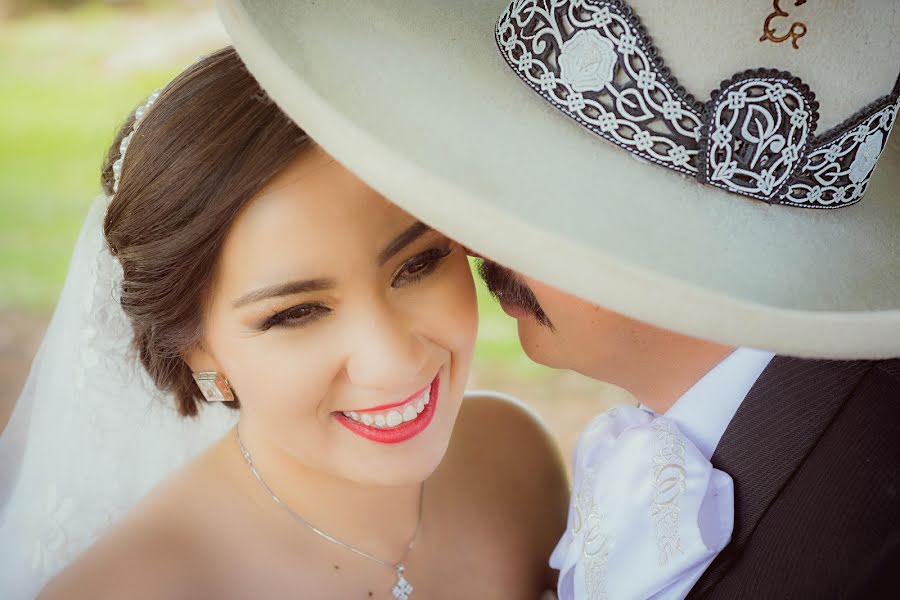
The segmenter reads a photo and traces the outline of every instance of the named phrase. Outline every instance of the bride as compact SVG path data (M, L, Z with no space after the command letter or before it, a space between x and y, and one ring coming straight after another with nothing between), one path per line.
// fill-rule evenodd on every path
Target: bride
M90 285L95 303L84 305L95 322L80 339L52 342L73 345L77 361L90 363L86 380L67 380L63 371L50 375L58 390L91 389L73 396L78 402L32 406L20 479L7 504L4 528L17 528L26 563L45 565L30 578L39 588L56 571L39 598L318 598L536 598L556 583L546 561L566 526L567 481L551 437L525 409L498 394L464 394L478 324L474 289L464 249L380 197L316 145L268 99L229 47L189 67L126 122L109 154L102 181L110 201L101 227L112 258L98 246L102 273L119 271L119 277L77 280L73 272L85 257L74 259L69 284ZM204 443L211 426L226 432L129 507L127 486L142 471L164 474ZM107 511L112 525L104 530L74 496L123 509ZM88 540L100 537L72 561L60 557L72 539ZM40 461L68 465L58 481L41 480ZM115 329L115 312L114 296L127 317L128 333ZM133 352L143 370L113 369ZM47 398L34 387L48 384L32 374L25 395ZM41 521L41 535L28 536L24 523ZM54 456L51 448L73 441L66 457ZM156 405L168 401L181 418ZM49 333L35 367L46 358Z

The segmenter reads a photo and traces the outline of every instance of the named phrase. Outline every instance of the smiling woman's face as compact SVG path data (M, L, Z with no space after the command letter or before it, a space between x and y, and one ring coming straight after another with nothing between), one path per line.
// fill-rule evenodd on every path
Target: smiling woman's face
M241 426L311 468L357 482L396 485L425 480L443 459L461 402L471 360L477 326L477 309L471 274L462 248L385 200L320 149L307 149L243 209L226 236L205 313L203 343L186 358L193 370L214 370L225 374L241 403Z

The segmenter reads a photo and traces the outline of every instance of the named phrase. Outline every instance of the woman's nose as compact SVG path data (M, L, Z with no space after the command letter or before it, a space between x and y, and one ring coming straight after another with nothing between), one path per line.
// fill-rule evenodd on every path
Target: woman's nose
M350 381L358 387L390 391L409 391L412 386L424 385L429 382L422 380L428 361L428 346L426 341L404 315L391 311L389 307L382 307L367 314L361 321L352 344L353 350L347 361L347 370Z

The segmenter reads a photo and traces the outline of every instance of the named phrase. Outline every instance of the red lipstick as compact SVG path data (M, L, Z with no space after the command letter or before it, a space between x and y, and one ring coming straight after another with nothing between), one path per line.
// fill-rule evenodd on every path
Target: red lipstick
M365 409L358 409L354 412L361 414L368 412L373 412L382 411L401 406L416 398L422 394L428 386L424 387L400 402L382 405Z
M406 441L421 433L431 422L434 416L440 388L440 374L438 374L431 384L429 394L429 401L415 419L401 424L392 428L382 429L372 426L368 426L347 417L340 412L334 413L336 420L352 432L374 442L390 444ZM370 409L364 411L384 410L401 405L414 398L425 389L419 391L403 402Z

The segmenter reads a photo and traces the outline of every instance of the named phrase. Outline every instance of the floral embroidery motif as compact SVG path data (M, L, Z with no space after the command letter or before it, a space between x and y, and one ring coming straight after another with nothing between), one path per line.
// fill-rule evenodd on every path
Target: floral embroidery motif
M855 204L864 196L869 180L897 116L898 104L882 104L881 110L870 114L863 113L835 130L838 135L825 140L809 153L803 169L787 191L784 203L804 207L831 208Z
M633 156L679 172L734 193L769 202L809 208L836 208L854 203L862 197L900 106L900 78L892 91L838 127L815 137L818 104L806 85L788 73L762 69L743 72L724 82L705 107L690 96L668 71L637 16L624 0L513 0L501 16L495 31L498 48L519 77L550 103L590 131L628 151ZM878 129L883 137L868 137ZM858 127L849 138L845 134L853 127ZM865 149L854 151L866 141Z
M867 137L865 141L857 147L855 158L850 167L848 176L851 182L858 183L866 179L874 167L880 155L884 140L884 136L879 130Z
M701 122L701 106L658 71L655 56L635 18L625 13L620 2L571 2L516 0L506 9L497 26L497 43L509 63L516 66L520 77L558 108L599 135L640 157L695 176L698 133ZM522 56L531 57L530 69L521 70Z
M594 492L596 481L596 472L589 468L580 487L573 508L573 519L572 532L574 536L572 543L581 548L581 559L576 568L583 571L581 579L585 589L579 590L584 597L593 600L607 600L607 566L612 541L605 528L606 517L598 511L594 498Z
M679 531L680 513L679 501L686 490L685 451L685 441L671 422L666 419L658 419L653 422L654 437L652 477L654 493L650 509L651 516L655 524L659 564L664 567L675 553L684 553Z
M807 91L795 85L787 73L771 72L762 77L746 74L737 77L723 87L708 105L707 134L700 146L706 149L701 156L704 168L700 176L710 183L734 192L772 202L783 186L799 167L805 155L815 121L815 102Z
M613 45L609 40L604 38L595 30L580 30L562 46L558 60L561 68L561 79L570 85L574 91L579 92L601 90L612 81L614 69L617 60Z
M550 566L560 570L558 592L560 600L667 597L698 568L702 571L730 539L733 523L733 489L731 479L714 467L680 432L674 421L633 406L620 406L597 416L580 436L574 458L574 481L566 530L550 557ZM705 523L719 526L704 527Z

